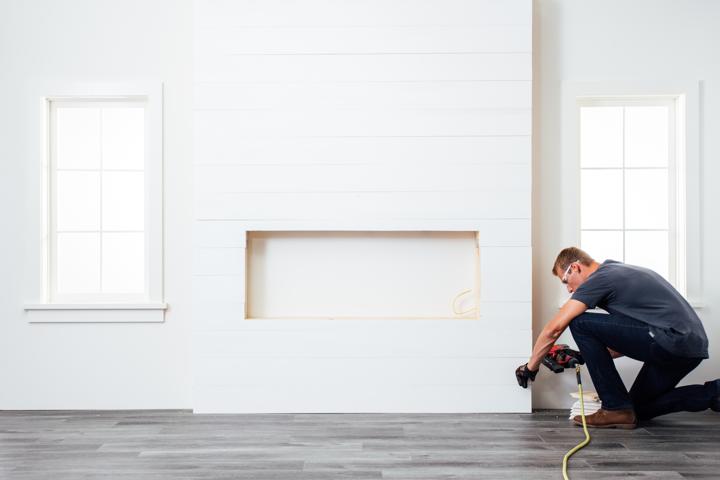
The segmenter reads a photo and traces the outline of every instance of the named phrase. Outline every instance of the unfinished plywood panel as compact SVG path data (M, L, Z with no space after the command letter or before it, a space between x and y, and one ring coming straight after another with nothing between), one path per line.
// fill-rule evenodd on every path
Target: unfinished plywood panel
M476 232L249 232L247 246L247 318L328 319L404 319L476 317L475 302L479 295L479 250ZM455 300L457 296L468 290L469 294Z

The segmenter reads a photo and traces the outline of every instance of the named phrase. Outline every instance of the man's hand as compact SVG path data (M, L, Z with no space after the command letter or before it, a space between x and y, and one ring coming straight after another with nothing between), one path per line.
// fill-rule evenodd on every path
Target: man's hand
M571 298L562 306L560 310L543 329L536 340L530 359L529 364L536 368L540 368L544 358L573 319L587 310L587 306L583 303L577 300Z
M527 388L528 380L534 381L539 370L530 370L527 363L517 368L515 372L518 383L520 387Z

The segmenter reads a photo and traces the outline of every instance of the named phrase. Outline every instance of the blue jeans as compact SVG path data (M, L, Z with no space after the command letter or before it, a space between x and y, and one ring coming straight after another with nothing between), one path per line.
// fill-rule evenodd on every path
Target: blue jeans
M583 313L570 322L570 330L585 360L586 365L605 410L634 409L637 417L641 420L679 411L701 411L709 408L713 397L719 393L716 382L708 382L703 385L693 385L675 388L682 378L699 365L702 359L679 357L661 348L652 337L648 325L620 314ZM631 358L644 363L629 393L622 381L607 347Z

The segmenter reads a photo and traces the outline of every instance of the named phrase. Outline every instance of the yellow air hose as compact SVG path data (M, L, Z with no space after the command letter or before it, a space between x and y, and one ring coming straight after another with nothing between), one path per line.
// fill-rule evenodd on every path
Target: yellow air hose
M567 472L568 459L575 453L590 443L590 435L588 431L586 421L584 409L584 402L582 385L580 371L580 365L575 365L581 409L581 415L584 433L585 433L585 439L576 446L567 452L563 458L563 462L562 471L564 480L569 480Z

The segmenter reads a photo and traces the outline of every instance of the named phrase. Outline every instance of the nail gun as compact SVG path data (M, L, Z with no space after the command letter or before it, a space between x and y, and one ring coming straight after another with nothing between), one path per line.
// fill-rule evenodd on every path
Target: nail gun
M562 344L555 344L542 360L543 365L544 365L555 373L563 372L565 368L574 368L578 365L583 365L585 362L580 352L572 349L568 345Z

